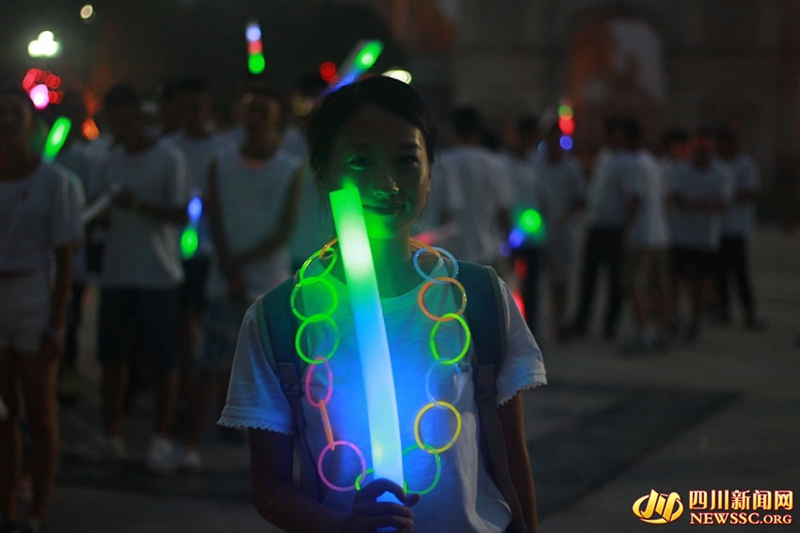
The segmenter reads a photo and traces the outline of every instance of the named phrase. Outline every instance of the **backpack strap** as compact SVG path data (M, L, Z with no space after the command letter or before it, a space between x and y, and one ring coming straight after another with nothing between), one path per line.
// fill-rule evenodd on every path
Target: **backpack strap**
M502 424L495 401L497 393L496 379L507 350L507 328L505 303L496 271L491 267L460 261L459 278L469 296L465 313L472 335L476 356L472 360L473 375L475 382L475 396L479 418L481 448L488 471L501 492L512 513L512 522L506 530L515 533L524 533L526 529L523 513L511 477Z
M296 484L305 492L318 500L321 494L314 464L305 435L305 424L302 407L303 390L301 380L304 369L295 351L295 335L298 328L297 320L291 310L290 303L291 293L297 281L293 277L286 280L258 300L257 305L257 314L260 325L269 335L272 349L264 352L273 356L268 362L281 381L283 391L291 407L293 417L296 443L295 447L296 457L293 472Z

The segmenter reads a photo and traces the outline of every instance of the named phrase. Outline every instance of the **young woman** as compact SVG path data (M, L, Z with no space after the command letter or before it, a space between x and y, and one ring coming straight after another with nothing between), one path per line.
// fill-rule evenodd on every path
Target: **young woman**
M486 458L482 457L470 361L474 350L465 348L465 335L454 320L440 326L434 355L429 340L436 317L459 312L460 292L455 283L427 283L425 277L440 278L454 275L454 263L430 249L415 258L416 247L410 237L412 225L423 210L431 184L430 167L434 157L436 131L431 113L415 91L403 83L386 77L375 77L345 87L329 95L319 106L308 131L311 163L322 194L341 189L345 180L358 186L365 215L392 360L407 489L385 479L373 480L367 467L372 463L363 384L352 314L337 244L309 260L298 275L302 282L291 302L301 316L324 315L328 318L306 321L300 345L304 357L315 359L305 373L305 394L302 401L306 442L319 467L317 476L328 488L320 503L292 484L293 436L295 432L291 410L272 365L271 343L259 325L255 307L250 307L241 329L226 406L220 424L249 429L255 507L266 520L288 531L372 531L386 526L402 531L506 531L512 515L484 465ZM535 495L524 436L521 391L546 382L540 350L515 305L507 287L501 282L506 307L508 350L497 379L496 403L502 422L512 476L528 531L536 531ZM395 494L400 504L377 501L384 492ZM452 364L444 364L444 357L454 361L463 349L467 356Z
M7 406L8 414L0 422L0 532L18 531L17 495L22 470L22 451L19 427L23 399L33 441L30 461L34 495L27 531L38 532L46 517L58 463L59 447L57 388L59 357L63 351L66 326L66 312L71 281L73 250L84 234L80 214L83 194L78 184L61 167L44 163L31 149L31 139L34 132L34 108L25 92L15 89L0 90L0 296L0 394ZM55 286L51 287L51 263L54 267Z

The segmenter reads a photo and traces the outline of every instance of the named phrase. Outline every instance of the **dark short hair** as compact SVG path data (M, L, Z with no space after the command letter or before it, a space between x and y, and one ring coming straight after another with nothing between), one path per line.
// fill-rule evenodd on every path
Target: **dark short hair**
M536 117L529 115L520 118L517 122L517 132L520 137L531 135L536 135L538 128L538 120Z
M113 110L129 106L140 109L143 101L141 95L132 85L120 84L111 88L106 94L104 102L106 110Z
M156 99L160 101L165 101L169 102L173 101L177 98L178 94L178 87L179 83L174 80L168 80L156 89Z
M738 140L738 134L730 124L725 123L720 125L716 128L715 135L717 141L722 142L734 142Z
M683 128L678 127L674 127L665 131L662 137L662 144L666 147L681 143L686 143L689 139L689 135L688 131Z
M467 137L480 132L482 124L481 117L476 108L469 106L455 108L451 114L451 121L453 129L458 137Z
M190 95L209 94L209 87L207 83L204 79L195 77L187 77L180 80L177 85L177 91L178 95Z
M622 130L625 136L634 144L638 144L642 141L643 131L641 121L635 118L627 118L622 123Z
M616 131L624 131L624 121L621 117L615 116L607 117L604 124L606 134L610 134Z
M373 104L382 109L405 119L420 130L424 138L428 161L433 164L438 135L434 119L428 106L415 90L403 82L384 76L376 76L347 85L327 95L314 112L308 130L308 138L311 168L316 174L326 165L335 139L344 124L366 105Z
M316 95L320 94L328 87L328 83L320 77L319 73L315 72L310 72L302 76L295 82L293 90L305 95Z
M715 139L715 132L713 128L706 125L704 125L695 129L692 136L694 138L706 138Z

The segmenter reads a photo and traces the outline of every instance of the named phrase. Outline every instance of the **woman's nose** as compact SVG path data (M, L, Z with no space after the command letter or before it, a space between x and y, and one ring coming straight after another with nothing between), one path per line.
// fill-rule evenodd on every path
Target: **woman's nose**
M387 198L395 195L399 193L399 187L397 183L390 174L386 173L379 179L370 183L371 192L377 197L382 198Z

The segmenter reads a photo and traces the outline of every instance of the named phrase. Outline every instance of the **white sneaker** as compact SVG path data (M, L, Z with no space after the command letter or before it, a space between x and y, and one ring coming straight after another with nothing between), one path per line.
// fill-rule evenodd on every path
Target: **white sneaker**
M159 436L153 436L145 457L145 467L152 472L157 473L169 473L175 470L176 466L175 453L173 443L169 440Z
M127 455L125 445L120 436L110 437L101 433L97 433L82 443L76 446L73 453L80 458L85 460L98 462L103 461L112 461L124 459Z
M174 459L177 468L195 471L202 469L202 459L199 451L195 448L189 448L182 444L175 444Z

